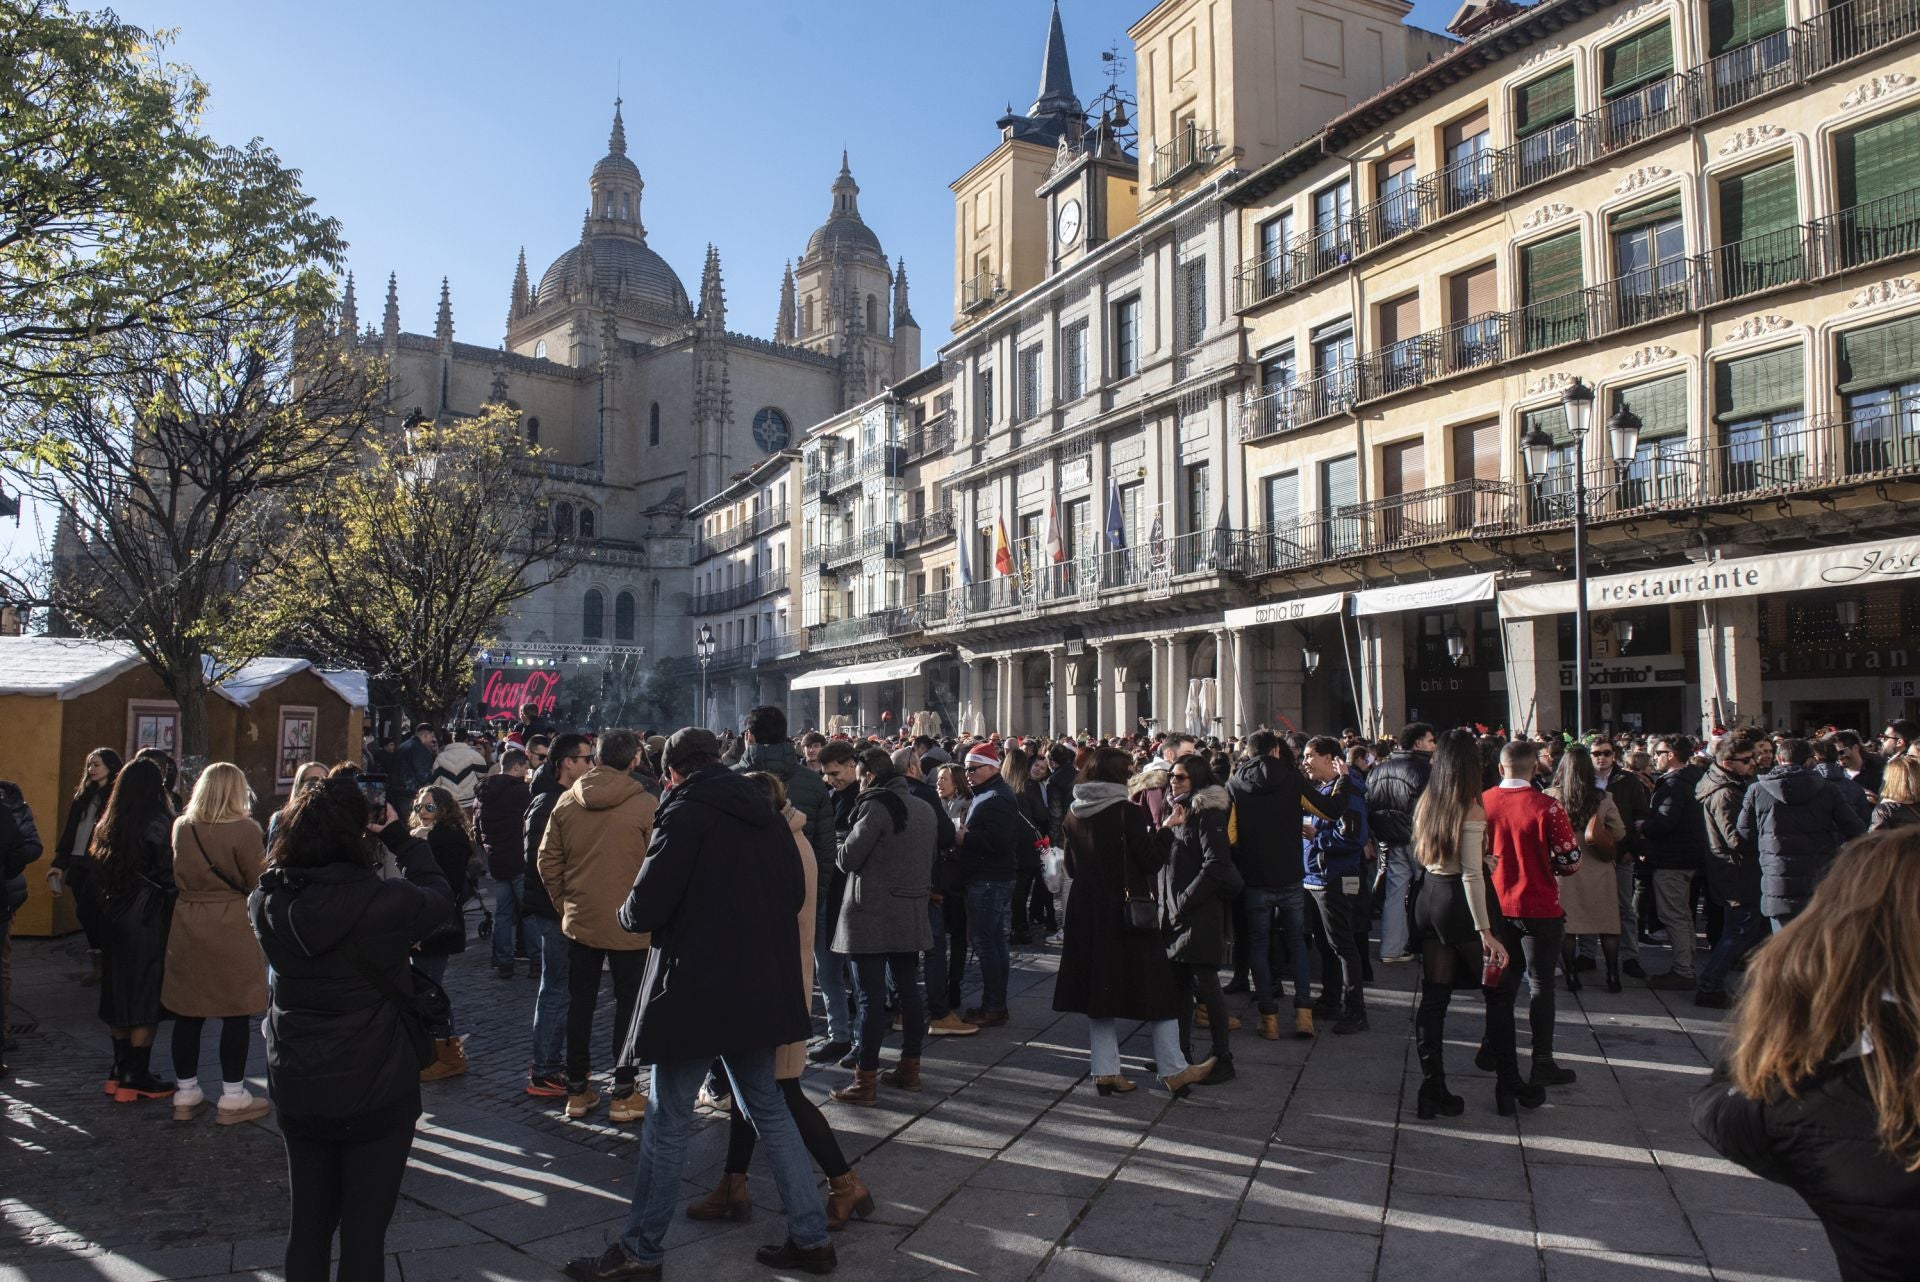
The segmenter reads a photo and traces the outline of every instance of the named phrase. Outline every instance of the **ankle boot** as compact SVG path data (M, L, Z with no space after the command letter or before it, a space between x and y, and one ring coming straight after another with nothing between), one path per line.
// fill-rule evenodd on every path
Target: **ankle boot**
M886 1086L912 1092L919 1092L922 1088L920 1073L921 1061L919 1057L907 1057L903 1056L895 1067L882 1074L879 1080Z
M464 1039L459 1037L435 1038L436 1061L421 1071L419 1080L426 1082L441 1080L465 1074L469 1067L463 1044Z
M1417 1100L1417 1117L1422 1120L1430 1120L1436 1116L1455 1117L1464 1113L1465 1099L1448 1091L1445 1076L1436 1073L1425 1078L1420 1088Z
M1297 1039L1313 1039L1316 1035L1314 1021L1314 1010L1308 1007L1296 1007L1294 1013L1294 1034Z
M1496 1082L1496 1110L1500 1116L1514 1116L1516 1105L1529 1109L1536 1109L1545 1101L1546 1091L1544 1087L1527 1082L1519 1076L1517 1067L1502 1069L1501 1076Z
M1279 1036L1278 1012L1261 1014L1259 1021L1259 1036L1266 1040L1278 1040Z
M839 1231L856 1215L863 1219L869 1217L875 1208L874 1200L868 1188L856 1173L851 1169L841 1176L829 1180L826 1210L829 1231Z
M878 1071L855 1070L854 1080L846 1086L830 1093L830 1098L835 1101L862 1106L871 1106L877 1103L878 1094L877 1085Z
M1615 994L1622 992L1621 974L1618 959L1607 959L1605 966L1605 983L1607 992Z
M700 1221L727 1219L738 1221L750 1220L752 1207L748 1191L748 1175L727 1173L723 1175L721 1181L707 1197L689 1204L685 1213L689 1219Z

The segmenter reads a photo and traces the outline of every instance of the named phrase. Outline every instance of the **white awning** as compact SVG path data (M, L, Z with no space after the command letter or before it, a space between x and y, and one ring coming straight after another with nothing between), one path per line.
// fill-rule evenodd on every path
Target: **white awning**
M871 684L903 679L918 674L925 663L939 656L934 654L921 654L882 661L812 670L794 677L789 684L789 691L827 688L850 684Z
M1822 549L1695 563L1664 569L1591 577L1588 582L1588 608L1606 610L1681 602L1734 599L1765 594L1847 586L1862 587L1920 577L1920 539L1896 539ZM1575 611L1575 584L1570 580L1511 589L1499 593L1499 608L1502 618L1538 617Z
M1362 590L1355 594L1355 614L1361 616L1390 613L1411 609L1428 609L1491 600L1495 596L1494 573L1462 576Z
M1335 592L1227 610L1224 614L1223 625L1229 628L1240 628L1333 615L1341 612L1347 593Z

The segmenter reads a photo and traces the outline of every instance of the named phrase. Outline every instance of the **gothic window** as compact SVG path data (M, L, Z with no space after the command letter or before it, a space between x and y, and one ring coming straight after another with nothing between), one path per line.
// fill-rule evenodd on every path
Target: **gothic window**
M635 599L631 591L621 591L616 598L614 621L615 640L631 642L634 638L635 614Z
M548 350L546 340L541 340L536 343L534 355L536 359L546 359L548 355Z
M583 611L582 630L583 640L598 640L604 635L604 597L599 588L590 588L585 595Z
M869 334L878 334L878 323L877 302L874 295L868 294L866 301L866 327Z
M815 300L809 297L805 303L803 326L803 334L811 334L815 327Z
M654 402L650 405L649 418L649 447L656 447L660 446L660 409L658 403Z
M572 537L574 530L574 509L571 503L563 500L556 504L554 510L554 532L561 537Z
M580 538L591 539L595 537L596 525L595 513L589 508L584 508L579 512L578 522Z
M537 445L539 441L540 421L537 416L526 419L526 438L529 444Z

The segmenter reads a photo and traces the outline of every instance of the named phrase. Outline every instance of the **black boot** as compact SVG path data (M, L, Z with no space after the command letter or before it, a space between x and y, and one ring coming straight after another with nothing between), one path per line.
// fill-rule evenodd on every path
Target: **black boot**
M1535 1109L1545 1102L1546 1091L1543 1086L1527 1082L1521 1078L1516 1065L1502 1065L1496 1084L1496 1109L1500 1116L1514 1116L1516 1105L1530 1109Z
M1531 1083L1537 1086L1561 1086L1573 1084L1578 1079L1575 1070L1562 1068L1549 1056L1534 1056L1530 1077Z
M789 1238L780 1244L760 1247L756 1253L757 1262L774 1269L797 1270L817 1275L831 1274L835 1269L837 1262L833 1245L829 1243L813 1248L801 1248Z
M1215 1055L1213 1067L1207 1075L1196 1084L1203 1086L1217 1086L1233 1080L1236 1074L1231 1053Z
M1448 1091L1444 1073L1444 1024L1453 986L1423 980L1415 1021L1417 1054L1423 1078L1417 1101L1417 1114L1420 1119L1429 1120L1436 1116L1458 1117L1464 1110L1464 1100Z
M1435 1116L1458 1117L1464 1112L1465 1102L1462 1096L1449 1092L1444 1075L1437 1074L1423 1079L1417 1099L1417 1117L1422 1120L1432 1120Z
M1618 957L1607 959L1605 963L1605 984L1607 993L1617 994L1622 991L1621 975Z

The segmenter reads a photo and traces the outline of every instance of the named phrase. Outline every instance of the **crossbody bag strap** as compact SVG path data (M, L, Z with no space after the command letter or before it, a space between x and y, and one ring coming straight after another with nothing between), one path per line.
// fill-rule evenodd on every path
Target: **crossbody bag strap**
M228 888L238 894L246 894L245 890L216 866L206 850L199 834L197 823L190 821L189 830L197 847L212 874Z

